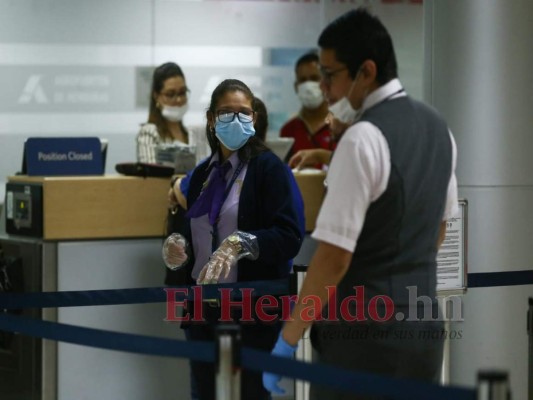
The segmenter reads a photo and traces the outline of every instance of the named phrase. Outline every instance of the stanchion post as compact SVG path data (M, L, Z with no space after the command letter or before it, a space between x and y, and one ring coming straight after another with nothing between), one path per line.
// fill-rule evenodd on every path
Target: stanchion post
M528 385L528 394L527 398L530 400L533 400L533 297L529 297L529 308L527 311L527 332L529 336L529 368L528 366L529 372L527 375Z
M490 370L478 372L477 391L477 400L511 400L511 393L507 371Z
M240 359L241 347L241 334L239 325L219 325L216 330L216 400L241 400L241 363Z
M308 266L306 265L294 265L292 277L291 294L298 294L304 281ZM312 349L311 342L309 338L309 330L301 341L295 355L297 360L302 361L312 362ZM295 380L294 387L294 400L309 400L310 383L305 381Z

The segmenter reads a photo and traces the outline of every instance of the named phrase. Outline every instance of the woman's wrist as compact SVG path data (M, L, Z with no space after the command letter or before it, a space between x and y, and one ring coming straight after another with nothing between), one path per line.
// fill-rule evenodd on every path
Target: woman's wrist
M174 189L174 186L179 179L181 177L178 175L176 175L172 177L170 183L170 188L173 189Z

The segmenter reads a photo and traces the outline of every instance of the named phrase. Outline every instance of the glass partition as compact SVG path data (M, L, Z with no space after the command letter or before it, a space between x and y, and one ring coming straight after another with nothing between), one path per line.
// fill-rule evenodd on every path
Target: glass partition
M135 160L135 137L141 123L146 122L151 74L153 67L167 61L177 62L183 69L191 89L190 110L185 119L186 125L201 126L205 125L205 111L213 88L224 78L233 77L244 80L266 104L269 111L270 127L269 135L277 135L281 125L299 110L299 103L294 91L294 62L302 54L316 47L318 35L326 24L349 9L364 5L380 16L391 32L397 51L401 79L410 94L417 98L422 98L423 44L423 13L421 0L227 0L127 0L103 0L83 1L61 0L20 0L0 2L0 134L3 152L0 162L1 203L5 178L20 169L23 141L30 136L70 136L95 135L109 139L107 173L113 173L115 163Z

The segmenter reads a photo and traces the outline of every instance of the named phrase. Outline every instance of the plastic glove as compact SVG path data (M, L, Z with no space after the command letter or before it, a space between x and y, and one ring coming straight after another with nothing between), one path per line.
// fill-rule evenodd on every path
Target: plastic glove
M242 231L236 231L222 241L219 247L211 256L209 261L202 269L197 280L197 284L216 284L219 280L221 275L227 278L232 268L236 265L238 260L245 257L254 260L259 256L259 248L256 236Z
M185 238L181 235L177 233L173 233L166 239L163 245L162 252L163 259L165 264L168 268L172 270L176 270L181 267L185 266L188 259L188 256L186 251L187 247L187 242Z
M271 353L271 355L289 358L292 357L297 349L298 345L292 346L285 341L282 336L282 332L280 332L278 339ZM286 391L278 386L282 376L272 373L264 372L262 377L263 385L267 391L274 393L280 394L284 394Z

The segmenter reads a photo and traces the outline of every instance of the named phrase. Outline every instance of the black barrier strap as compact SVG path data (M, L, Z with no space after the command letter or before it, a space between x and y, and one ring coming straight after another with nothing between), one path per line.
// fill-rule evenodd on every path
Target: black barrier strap
M192 286L169 286L165 287L126 289L48 292L36 293L31 292L25 293L0 292L0 309L47 308L131 304L158 303L167 301L167 293L164 289L188 289L190 300L193 293ZM220 299L220 289L232 289L232 299L237 300L241 298L240 289L250 288L254 289L253 295L258 297L265 295L283 295L293 293L287 279L270 281L251 281L227 284L207 285L201 285L203 299ZM533 270L481 273L468 273L468 287L471 288L533 284ZM176 293L175 301L181 301L188 297L184 294Z
M499 272L479 273L468 273L468 288L485 287L505 286L522 285L528 285L533 284L533 270L524 270L520 271Z
M437 385L419 381L386 377L368 373L355 372L331 366L306 363L286 358L273 356L264 352L248 348L244 348L242 352L242 364L244 368L260 371L266 371L289 377L307 381L319 385L355 394L374 396L383 396L397 400L427 399L438 400L476 400L476 390L470 389L453 387L442 387Z
M390 378L372 374L356 372L330 366L312 364L274 356L268 353L249 348L243 347L241 353L242 367L258 371L267 371L356 394L364 394L376 396L386 396L398 400L426 399L439 400L475 400L476 391L472 389L444 387L422 382L395 378ZM0 329L20 333L26 335L92 347L149 355L185 358L203 362L215 362L215 347L213 342L199 341L186 341L114 332L22 317L0 313Z
M470 288L504 286L525 285L529 285L533 284L533 270L521 270L517 271L498 272L476 273L471 273L467 274L468 289ZM307 265L298 265L294 266L295 272L307 272Z
M48 321L40 320L0 313L0 330L15 332L30 336L93 347L150 355L186 358L204 362L214 362L214 343L206 341L185 342L180 340L152 337L140 335L107 331L91 328L82 327Z
M48 292L36 293L0 293L0 309L46 308L109 305L155 303L164 302L168 299L166 289L187 289L189 296L177 292L174 300L181 301L187 298L194 300L192 286L170 286L164 287L129 289ZM268 281L249 281L229 284L201 285L203 299L220 299L220 289L232 289L232 299L237 300L242 298L240 289L253 289L253 296L289 294L289 283L288 279Z

